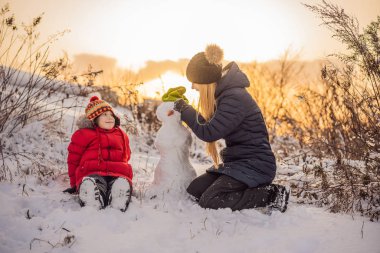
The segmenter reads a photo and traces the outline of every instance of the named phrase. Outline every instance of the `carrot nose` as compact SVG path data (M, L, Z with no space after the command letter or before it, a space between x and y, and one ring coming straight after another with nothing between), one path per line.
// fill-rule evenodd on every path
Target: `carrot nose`
M174 110L170 110L169 112L168 110L167 116L170 116L174 114Z

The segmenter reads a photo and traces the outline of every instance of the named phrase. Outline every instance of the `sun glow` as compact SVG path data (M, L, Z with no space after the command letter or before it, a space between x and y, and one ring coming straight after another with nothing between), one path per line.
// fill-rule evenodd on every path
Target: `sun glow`
M41 0L35 0L44 4L32 6L33 13L39 14L42 10L46 12L44 18L50 21L54 20L54 26L50 22L42 23L43 34L52 34L58 29L68 29L72 30L57 42L57 55L61 53L60 47L72 54L84 53L102 55L116 59L119 67L137 69L143 66L145 62L149 60L160 61L169 59L174 60L191 57L196 53L203 50L208 43L216 43L224 49L226 60L245 61L263 61L277 58L290 45L298 46L300 37L294 25L297 21L293 12L288 11L291 7L281 1L268 0L252 1L242 1L237 4L233 1L227 0L220 1L204 0L182 1L173 0L161 1L106 1L102 0L94 1L87 0L79 1L69 0L60 2L60 12L52 11L56 9L57 0L48 3ZM28 16L32 15L29 8L24 8L24 1L16 1L15 5ZM78 10L92 8L84 15L80 12L72 12L74 5ZM227 22L221 23L221 17L230 17Z
M185 77L173 72L166 72L158 78L152 80L146 83L138 88L139 93L144 97L158 99L160 100L162 96L169 88L173 88L179 86L183 86L187 89L185 95L189 100L189 104L197 104L199 97L199 93L195 90L191 88L191 84Z
M190 58L196 53L203 50L208 43L216 43L224 49L226 60L245 61L265 61L278 58L289 46L300 48L300 38L294 29L286 29L293 26L295 16L285 10L289 8L281 2L262 2L257 8L247 0L237 5L227 1L216 4L212 1L195 0L190 3L180 3L175 0L151 2L151 6L144 8L137 2L127 3L121 8L112 10L111 24L125 24L118 26L109 26L106 36L99 37L97 44L97 51L102 51L112 57L116 58L120 67L129 68L142 67L147 60L161 61L169 59L176 60L180 58ZM232 8L239 16L226 22L222 26L218 21L221 13L225 13ZM207 22L203 19L194 18L194 13L201 17L207 17ZM136 11L128 13L129 7ZM219 11L210 12L214 8ZM244 27L239 30L235 27ZM124 15L126 10L129 15ZM171 11L176 8L175 12Z
M196 53L203 50L208 43L217 43L225 50L225 60L244 61L264 61L276 59L289 47L296 51L302 50L302 59L312 59L324 56L340 44L331 38L328 30L320 27L319 22L302 3L312 3L316 0L241 0L237 1L227 0L200 0L186 1L170 0L160 1L148 0L144 1L134 0L84 0L80 1L72 0L61 1L57 0L35 0L31 1L19 0L12 0L11 7L17 14L17 18L26 22L43 13L43 21L40 28L42 38L66 29L71 30L55 43L48 54L53 58L61 56L64 50L72 56L83 53L108 56L116 59L119 67L136 70L143 66L146 61L176 60L191 57ZM375 0L354 1L350 0L333 0L338 4L344 6L347 11L357 16L360 24L366 24L377 17L380 6L380 2Z

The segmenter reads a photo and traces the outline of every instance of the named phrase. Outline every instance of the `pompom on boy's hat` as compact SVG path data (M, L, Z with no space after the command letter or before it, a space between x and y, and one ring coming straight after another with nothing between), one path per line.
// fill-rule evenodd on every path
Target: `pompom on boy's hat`
M210 84L219 81L222 75L222 62L224 54L222 49L218 46L214 44L211 44L206 47L205 52L201 52L192 57L192 58L187 66L186 73L187 78L190 82L200 84Z
M119 117L117 117L113 110L113 109L110 104L109 104L105 101L98 98L100 97L94 96L92 97L91 97L90 101L85 110L85 112L87 119L92 120L93 120L99 116L103 113L107 111L111 111L115 118L116 122L115 126L116 125L118 125L117 122L121 122L120 121Z

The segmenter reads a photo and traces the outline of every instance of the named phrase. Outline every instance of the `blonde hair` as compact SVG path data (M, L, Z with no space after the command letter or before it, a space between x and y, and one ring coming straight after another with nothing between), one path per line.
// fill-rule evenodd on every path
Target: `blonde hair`
M216 87L216 83L211 83L213 84L206 84L197 85L200 95L198 106L198 112L199 114L199 111L206 121L207 122L211 121L215 113L216 109L215 91ZM216 141L212 142L207 142L206 145L206 150L207 152L211 157L214 163L215 168L217 168L219 163L219 156L216 144ZM202 125L198 120L198 114L197 117L197 122Z

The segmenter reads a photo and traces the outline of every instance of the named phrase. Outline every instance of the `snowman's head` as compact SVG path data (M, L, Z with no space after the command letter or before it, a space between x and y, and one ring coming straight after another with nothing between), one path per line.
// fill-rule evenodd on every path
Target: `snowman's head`
M174 123L178 123L181 121L180 116L181 116L179 112L173 110L174 106L174 102L162 102L158 107L156 111L157 118L164 123L169 123L173 124Z

